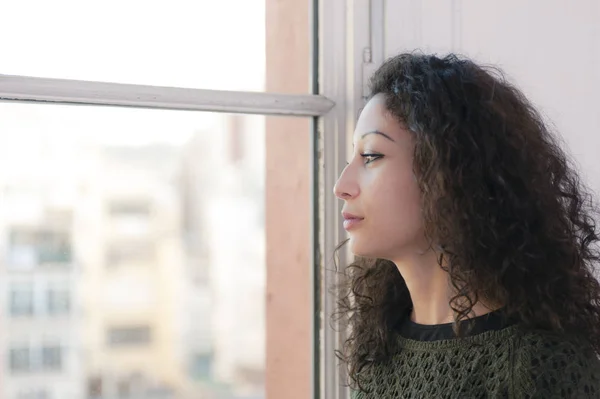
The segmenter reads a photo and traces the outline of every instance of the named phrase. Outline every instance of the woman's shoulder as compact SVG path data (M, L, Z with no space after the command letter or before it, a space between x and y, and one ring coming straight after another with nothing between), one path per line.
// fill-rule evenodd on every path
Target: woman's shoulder
M522 331L515 343L513 362L513 382L515 397L550 398L576 398L600 398L600 361L598 355L590 345L579 339L563 334L551 332L534 330L532 331Z

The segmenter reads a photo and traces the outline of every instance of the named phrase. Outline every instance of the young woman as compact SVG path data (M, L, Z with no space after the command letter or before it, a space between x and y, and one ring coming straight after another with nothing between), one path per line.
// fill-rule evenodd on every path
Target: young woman
M352 331L339 355L346 364L355 398L600 398L600 286L593 274L593 267L600 259L596 206L571 163L541 117L518 89L507 82L498 71L482 67L465 58L404 53L385 62L371 79L372 95L361 114L353 137L354 152L335 187L335 194L344 201L343 216L355 262L346 269L349 284L341 289L339 315L344 316Z

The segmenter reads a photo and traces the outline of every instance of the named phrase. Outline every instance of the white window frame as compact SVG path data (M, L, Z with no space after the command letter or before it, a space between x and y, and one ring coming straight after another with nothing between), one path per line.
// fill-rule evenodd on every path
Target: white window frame
M320 168L322 175L319 186L321 190L320 201L321 208L320 219L322 257L321 258L321 317L324 324L321 329L321 371L320 398L348 399L351 391L346 387L346 367L340 367L334 351L340 348L346 336L344 326L336 324L329 317L336 308L336 298L329 293L330 288L340 283L342 278L341 270L352 257L346 250L334 255L334 248L348 236L340 223L342 203L335 196L332 190L336 180L345 166L347 157L352 152L352 138L356 120L368 94L368 78L384 60L384 0L325 0L320 2L320 50L321 86L319 92L339 105L320 119L321 143L322 158ZM340 270L336 271L335 258Z
M313 361L312 390L314 398L345 399L349 397L349 390L343 387L345 369L339 367L334 351L339 348L346 334L330 322L329 316L335 308L335 298L329 294L330 287L339 282L340 275L334 271L333 250L346 236L340 221L341 202L332 194L332 187L344 166L358 112L363 105L366 92L366 79L383 60L384 0L311 0L313 23L312 79L315 94L302 95L271 93L210 90L47 78L7 75L0 75L0 102L14 102L109 106L177 110L311 117L315 117L312 154L313 158L312 207L314 215L312 226L313 242L313 309L317 311L311 316L314 324L313 346L315 357ZM338 255L339 265L343 266L350 257L343 252Z
M156 109L237 113L275 115L306 116L320 116L325 114L335 105L332 101L320 95L303 95L195 89L89 81L5 75L0 75L0 101L9 101L62 104L115 106Z

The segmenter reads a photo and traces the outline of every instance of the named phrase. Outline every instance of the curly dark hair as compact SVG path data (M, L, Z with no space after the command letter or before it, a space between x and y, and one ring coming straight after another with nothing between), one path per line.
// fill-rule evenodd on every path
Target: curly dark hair
M594 276L594 266L600 259L596 222L598 210L591 191L581 181L575 164L561 148L562 143L527 99L497 68L481 66L466 58L451 54L442 58L418 53L404 53L387 60L375 73L371 81L371 97L383 92L388 111L412 133L415 144L413 166L421 194L426 237L442 249L438 262L448 273L456 294L449 302L454 312L455 331L461 336L460 321L467 320L474 305L479 301L501 304L504 316L517 320L524 328L545 330L575 336L587 342L596 353L600 353L600 285ZM360 373L374 364L388 360L396 351L395 328L412 306L406 283L394 263L388 260L358 258L344 270L346 281L339 289L337 314L351 330L338 356L347 365L352 386L360 385Z

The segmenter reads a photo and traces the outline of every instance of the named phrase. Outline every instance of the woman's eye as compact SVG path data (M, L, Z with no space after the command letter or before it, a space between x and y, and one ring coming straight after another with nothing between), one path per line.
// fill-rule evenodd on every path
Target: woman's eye
M382 157L382 155L378 154L371 154L363 153L365 154L361 154L361 156L364 160L364 164L368 164Z

